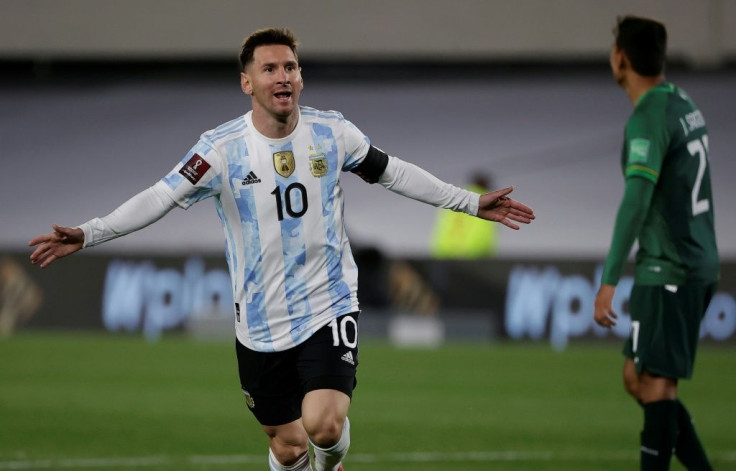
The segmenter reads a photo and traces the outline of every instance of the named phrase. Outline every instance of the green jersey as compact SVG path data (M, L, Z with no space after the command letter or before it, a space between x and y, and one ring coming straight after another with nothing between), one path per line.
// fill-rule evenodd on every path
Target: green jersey
M638 236L639 250L636 257L636 282L640 284L682 284L688 281L711 283L718 280L719 264L714 226L714 213L708 153L708 138L705 120L686 93L667 81L650 90L641 97L626 125L622 161L625 179L644 178L655 185L649 208Z

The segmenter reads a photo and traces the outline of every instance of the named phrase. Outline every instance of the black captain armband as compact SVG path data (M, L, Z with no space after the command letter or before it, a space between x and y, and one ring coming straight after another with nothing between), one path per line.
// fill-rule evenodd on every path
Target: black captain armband
M360 164L350 171L361 177L362 179L371 184L378 182L379 178L385 170L388 164L388 155L384 152L374 146L370 146L366 156Z

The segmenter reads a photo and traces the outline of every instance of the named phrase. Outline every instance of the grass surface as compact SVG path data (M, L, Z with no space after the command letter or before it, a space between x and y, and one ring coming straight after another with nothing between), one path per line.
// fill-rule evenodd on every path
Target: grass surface
M620 470L637 469L638 435L642 420L640 408L626 396L620 382L621 358L618 345L574 345L560 354L543 345L506 344L494 345L453 345L437 350L402 350L378 343L361 344L358 388L351 408L352 448L345 465L347 471L384 470ZM0 341L0 469L211 470L266 470L266 438L245 405L238 382L233 343L199 343L171 336L153 345L136 338L106 335L25 334ZM717 470L736 470L736 349L700 347L695 379L681 384L681 398L688 405Z

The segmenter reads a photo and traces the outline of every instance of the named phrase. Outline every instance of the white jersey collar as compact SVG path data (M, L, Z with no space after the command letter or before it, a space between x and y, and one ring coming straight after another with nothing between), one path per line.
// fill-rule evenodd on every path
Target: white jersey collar
M294 139L299 131L300 126L302 119L301 110L301 106L298 109L299 114L297 124L292 132L288 135L282 138L278 138L276 139L267 137L258 131L254 124L252 120L252 115L253 111L251 110L246 113L245 118L246 124L253 134L259 138L271 144L277 145L286 143Z

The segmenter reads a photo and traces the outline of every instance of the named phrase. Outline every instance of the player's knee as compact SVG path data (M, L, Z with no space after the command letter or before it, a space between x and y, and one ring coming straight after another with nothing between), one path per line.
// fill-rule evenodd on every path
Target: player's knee
M625 391L635 399L639 401L639 381L637 376L624 374L623 377L623 384Z
M665 400L675 400L677 397L677 379L654 375L644 371L640 377L639 392L639 399L642 403L646 403Z
M311 423L305 423L305 428L312 443L322 448L329 448L338 442L341 437L343 426L342 421L336 418L327 418L325 419L312 421Z

